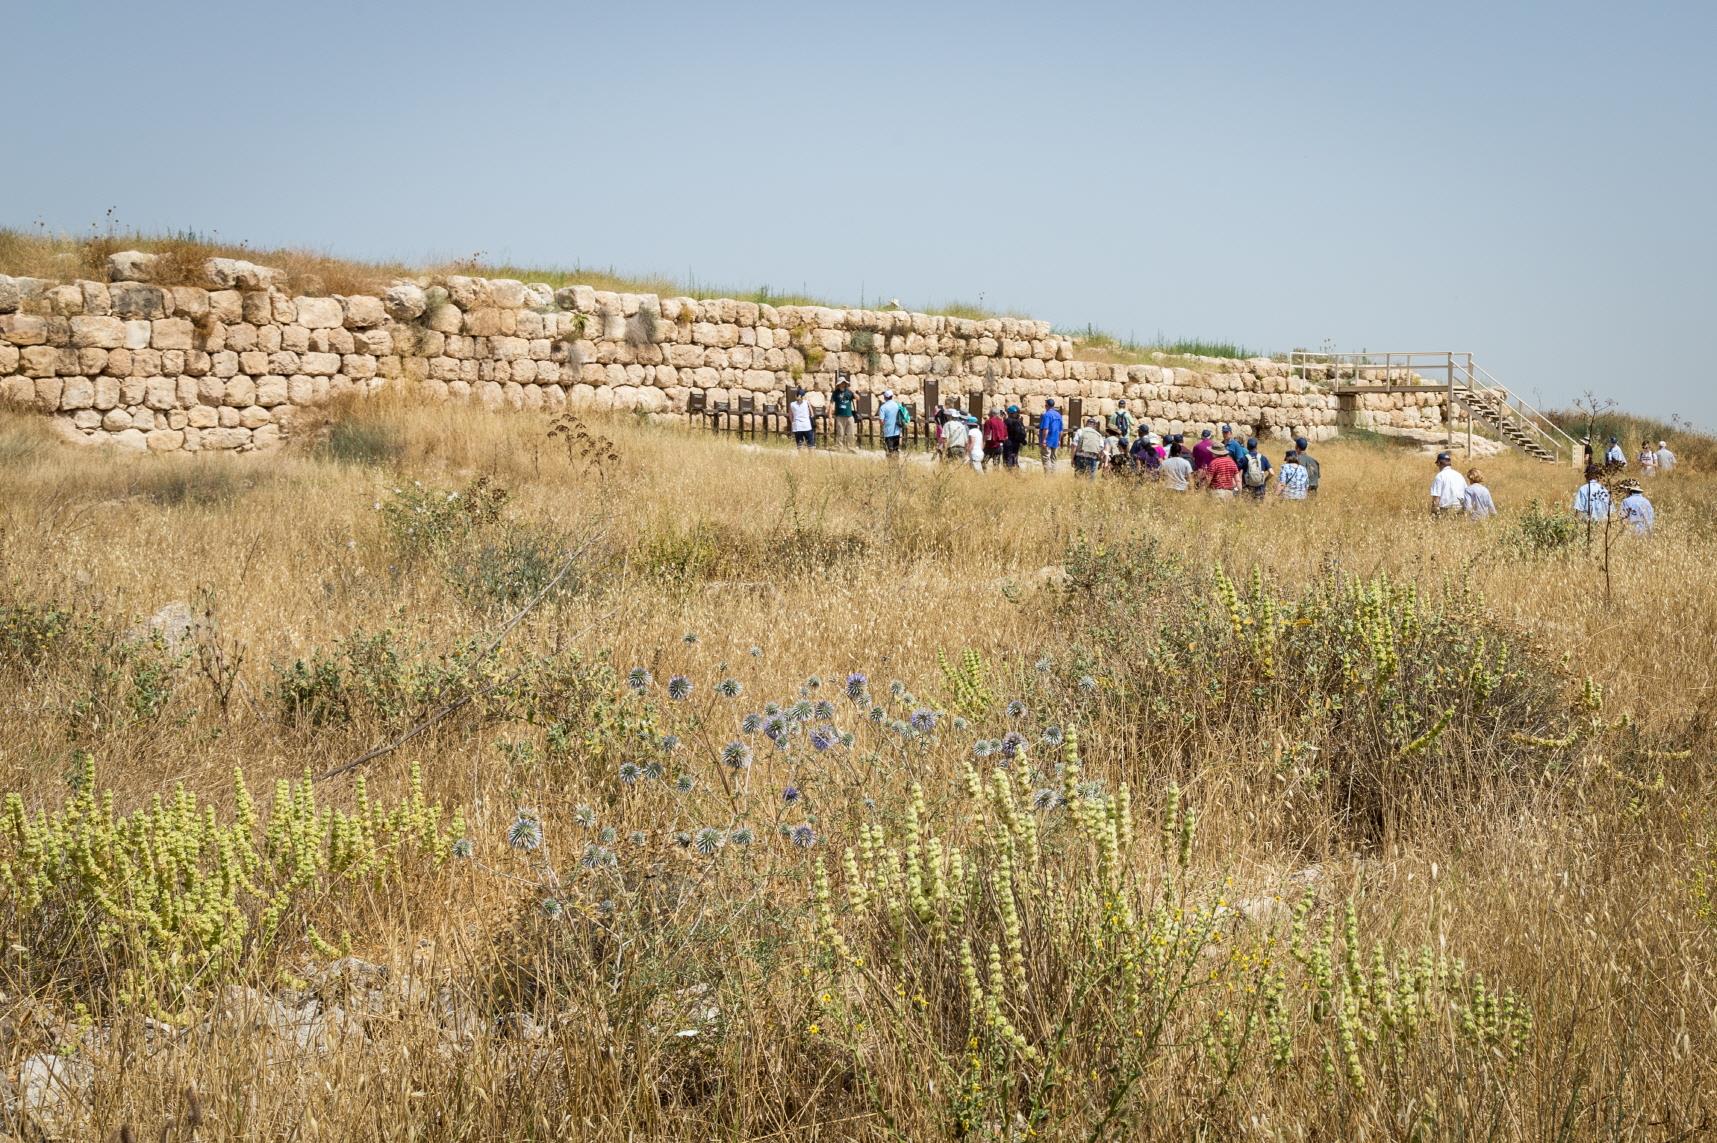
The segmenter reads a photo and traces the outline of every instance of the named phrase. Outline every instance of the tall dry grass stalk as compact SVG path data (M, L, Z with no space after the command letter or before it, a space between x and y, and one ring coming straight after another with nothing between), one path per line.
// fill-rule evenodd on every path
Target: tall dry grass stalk
M1503 516L1482 526L1426 519L1429 459L1376 445L1326 445L1318 500L1225 505L1148 486L968 473L763 448L616 419L552 437L541 417L377 406L348 412L343 437L266 456L136 457L40 445L30 421L0 423L0 783L29 815L70 805L91 767L121 814L181 786L223 824L239 813L232 771L240 766L259 806L251 929L221 960L144 955L165 939L101 909L146 878L40 867L50 900L108 922L107 944L32 910L15 877L1 892L0 1051L9 1074L44 1052L89 1061L94 1085L53 1112L67 1137L157 1136L195 1086L202 1138L399 1139L560 1138L1691 1138L1708 1128L1717 1077L1717 927L1699 879L1717 875L1709 767L1717 676L1712 475L1689 467L1654 485L1659 534L1623 543L1611 607L1580 544L1541 552L1520 538L1524 505L1567 501L1569 474L1510 455L1484 463ZM352 867L327 807L357 806L351 777L321 784L316 810L266 810L272 784L335 767L463 696L459 710L364 768L366 800L409 808L414 767L425 800L463 818L453 850L390 849ZM1433 996L1412 1042L1375 1007L1373 943L1404 957L1463 958L1467 975ZM291 815L307 865L269 939L258 925L286 840L261 838L275 814ZM489 660L470 657L580 542L588 554ZM1307 931L1336 958L1327 996L1289 951L1293 908L1309 886ZM770 703L811 708L779 749L739 721ZM68 853L117 845L92 794ZM1179 992L1125 958L1132 947L1197 970ZM959 909L931 890L957 848L974 888ZM1006 768L973 747L1012 733L1024 752ZM1331 603L1335 584L1373 601L1363 623ZM960 940L975 946L972 982L999 1008L971 1007ZM188 630L145 622L177 600L192 617ZM0 844L15 873L35 861L9 832ZM1423 712L1384 693L1458 695ZM1484 1007L1508 991L1530 1028ZM1051 728L1078 732L1076 774ZM1170 786L1197 822L1162 816ZM186 846L202 825L151 826ZM1398 652L1413 678L1377 667Z

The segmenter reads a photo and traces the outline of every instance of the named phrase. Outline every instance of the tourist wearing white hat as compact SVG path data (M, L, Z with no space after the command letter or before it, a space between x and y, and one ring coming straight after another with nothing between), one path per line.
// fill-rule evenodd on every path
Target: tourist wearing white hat
M1657 469L1659 473L1668 474L1673 470L1676 464L1676 457L1669 448L1666 441L1660 439L1656 456L1657 460Z

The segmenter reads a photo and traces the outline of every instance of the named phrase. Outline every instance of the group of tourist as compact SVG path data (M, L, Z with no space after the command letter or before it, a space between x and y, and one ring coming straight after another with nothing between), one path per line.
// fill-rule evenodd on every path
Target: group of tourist
M1170 492L1204 491L1221 500L1244 495L1259 501L1272 494L1286 500L1305 500L1318 494L1322 468L1304 436L1297 437L1279 465L1273 465L1255 437L1240 438L1228 424L1204 430L1190 447L1183 433L1160 435L1134 416L1123 398L1109 417L1089 416L1071 432L1055 398L1047 398L1037 426L1037 447L1044 472L1053 474L1065 443L1076 475L1092 479L1107 471L1160 481ZM939 405L931 416L936 456L981 474L989 467L1017 468L1031 435L1019 405L992 408L982 417ZM1603 466L1587 461L1586 481L1575 494L1573 509L1583 521L1605 520L1613 514L1638 534L1649 533L1656 514L1639 481L1629 478L1615 486L1623 497L1615 507L1604 474L1627 468L1627 459L1617 437L1610 438ZM1482 520L1494 516L1498 509L1481 472L1476 466L1461 474L1446 451L1438 454L1430 495L1431 514ZM913 413L888 389L877 413L885 454L898 456ZM831 399L837 449L856 449L856 399L844 377L837 384ZM802 387L789 405L790 427L798 447L815 448L814 412ZM1637 461L1645 477L1673 471L1677 460L1665 441L1643 443Z
M1575 492L1572 507L1576 518L1587 523L1600 523L1613 518L1639 535L1650 534L1655 524L1655 510L1639 479L1625 478L1613 485L1622 498L1617 502L1605 477L1627 468L1625 454L1615 437L1611 437L1603 465L1587 462L1584 473L1584 482ZM1430 488L1430 510L1435 517L1462 515L1476 521L1496 515L1496 505L1479 469L1470 469L1464 476L1453 467L1451 453L1445 451L1436 455L1437 470ZM1676 457L1663 440L1653 449L1648 444L1640 451L1639 462L1646 478L1675 469Z

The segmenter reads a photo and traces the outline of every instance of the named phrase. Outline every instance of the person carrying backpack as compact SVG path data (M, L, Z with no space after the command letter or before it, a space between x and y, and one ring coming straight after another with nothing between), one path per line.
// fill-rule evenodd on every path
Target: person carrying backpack
M1251 494L1255 500L1263 501L1268 486L1271 467L1268 457L1261 453L1256 437L1249 437L1246 442L1241 471L1243 485Z
M1113 415L1113 426L1124 441L1131 436L1133 418L1127 408L1127 403L1126 399L1119 399L1116 411Z
M1073 457L1076 474L1083 474L1095 481L1104 457L1105 447L1105 436L1097 429L1098 417L1089 417L1083 427L1073 435Z
M968 441L968 425L965 417L955 412L949 412L943 425L942 449L947 459L956 464L963 463L966 458L966 452Z
M1007 435L1003 448L1004 466L1014 469L1019 468L1019 455L1027 440L1028 431L1018 405L1009 405L1005 424Z

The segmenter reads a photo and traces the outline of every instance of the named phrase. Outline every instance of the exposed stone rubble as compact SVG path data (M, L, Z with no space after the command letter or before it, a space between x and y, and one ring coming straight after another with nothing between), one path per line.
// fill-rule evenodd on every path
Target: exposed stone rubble
M475 400L490 408L633 410L665 416L683 415L695 390L710 404L752 398L759 406L781 402L796 385L826 395L841 370L860 394L890 390L922 405L932 384L941 403L964 403L971 393L1038 413L1047 397L1082 398L1087 412L1111 412L1120 398L1161 431L1186 431L1222 421L1262 436L1332 437L1338 424L1428 429L1443 423L1442 394L1384 394L1342 398L1271 360L1195 359L1196 368L1075 361L1075 343L1043 322L1006 318L978 320L926 314L629 294L462 276L392 285L380 296L291 296L279 271L234 259L211 259L204 268L209 287L160 285L149 281L154 257L130 250L110 257L108 283L0 277L0 399L52 415L70 439L143 451L264 450L288 436L302 413L343 396L396 387L426 401Z

